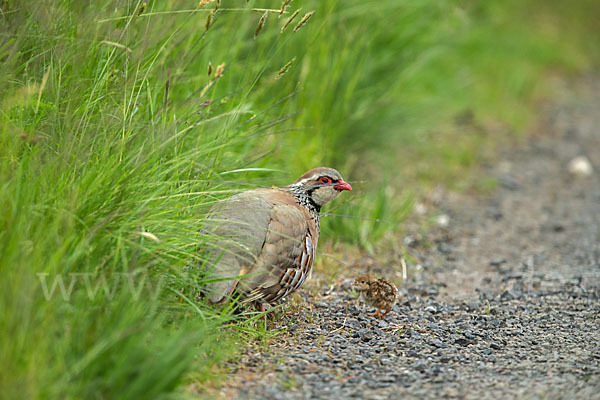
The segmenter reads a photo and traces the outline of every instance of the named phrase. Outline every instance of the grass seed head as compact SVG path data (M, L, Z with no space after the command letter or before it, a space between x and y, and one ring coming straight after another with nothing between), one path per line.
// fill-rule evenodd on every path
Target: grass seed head
M202 7L202 6L206 5L211 2L215 0L201 0L198 5L198 7Z
M297 57L293 57L292 59L281 68L275 78L275 80L277 80L281 78L289 69L294 62L296 58Z
M262 29L265 23L268 16L268 11L264 11L266 12L263 14L259 20L257 27L255 31L254 37L255 41L259 33Z
M147 1L143 1L140 6L138 13L138 15L139 15L143 14L146 9L147 5Z
M314 13L315 11L313 10L304 15L304 16L298 23L294 28L293 31L294 33L302 27L311 17Z
M212 10L211 10L207 18L205 28L207 30L209 29L213 22L214 11Z
M286 21L281 30L281 33L283 33L290 24L300 12L301 11L301 7L300 9L296 10Z
M208 64L208 76L210 76L212 72L212 64L210 61Z
M291 2L293 0L284 0L282 4L278 18L282 17L281 16L285 11L285 10Z
M221 78L224 72L225 67L225 63L222 63L216 67L214 79L217 80Z

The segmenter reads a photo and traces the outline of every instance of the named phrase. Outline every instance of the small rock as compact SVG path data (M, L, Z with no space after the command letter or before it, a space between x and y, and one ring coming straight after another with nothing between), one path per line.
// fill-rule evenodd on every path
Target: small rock
M513 292L509 290L505 290L501 295L500 298L505 301L509 301L515 299L516 297L516 296Z
M450 219L448 215L446 214L442 214L436 217L436 224L441 227L446 227L449 225Z
M408 236L404 237L403 242L406 246L411 247L416 247L419 245L420 241L419 239L414 236L410 235L406 235Z
M502 349L503 346L500 344L496 342L492 342L490 345L491 348L495 350L498 350Z
M445 354L441 356L440 360L442 363L446 363L450 362L453 358L451 355Z
M522 280L523 278L523 274L521 273L512 273L503 277L502 280L504 282L511 280Z
M427 368L427 363L423 360L417 360L411 364L411 367L416 370L420 372L422 372L426 370Z
M454 398L459 397L459 393L458 389L450 387L446 387L443 391L443 397L450 398Z
M501 174L498 179L501 186L509 190L514 191L519 190L520 186L519 182L515 179L515 177L510 174L506 173L508 174Z
M489 263L490 266L499 266L507 262L505 258L501 257L494 257Z
M565 226L559 223L557 223L552 226L552 230L555 232L561 232L565 231Z
M419 202L414 205L414 209L415 213L419 215L423 215L427 213L427 206L424 204L420 202Z
M438 339L432 339L431 342L431 344L438 348L444 348L449 346L447 345L440 340Z
M578 176L590 176L593 172L593 168L589 160L586 156L581 155L574 158L569 162L568 167L568 171L572 174Z
M502 219L503 215L502 211L497 207L492 207L494 208L490 208L486 213L486 215L490 218L495 220L498 221L501 219Z
M434 314L438 312L437 308L431 305L427 306L424 310L424 311L429 312Z
M470 331L466 330L463 334L465 338L472 340L475 339L475 335Z
M452 252L453 251L453 247L449 243L443 242L438 245L438 249L441 253L446 254L448 254Z

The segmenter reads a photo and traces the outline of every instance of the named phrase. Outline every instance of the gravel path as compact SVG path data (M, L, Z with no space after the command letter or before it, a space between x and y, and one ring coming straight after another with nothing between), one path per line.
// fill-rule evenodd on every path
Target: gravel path
M269 346L252 348L231 365L231 378L216 395L225 398L299 399L320 398L324 399L489 398L600 399L600 83L595 82L595 94L580 103L574 102L549 110L547 122L527 144L505 154L489 171L501 182L497 191L489 198L449 195L441 198L440 209L449 224L403 238L408 250L420 264L409 264L409 278L401 290L403 297L384 321L368 316L352 295L349 276L333 287L316 288L319 294L311 297L308 290L301 293L308 305L302 311L290 312L274 324L283 331ZM584 154L596 168L591 176L577 176L568 171L569 160ZM389 276L397 272L384 268L381 274Z

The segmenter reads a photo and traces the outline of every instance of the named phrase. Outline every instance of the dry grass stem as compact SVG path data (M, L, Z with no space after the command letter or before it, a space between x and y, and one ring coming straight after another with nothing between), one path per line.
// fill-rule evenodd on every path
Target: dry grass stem
M41 101L42 94L48 80L50 72L50 68L47 68L47 70L43 77L42 82L39 89L37 101L34 113L37 114L38 112Z
M268 16L268 12L266 10L259 20L257 27L255 31L254 37L255 41L259 33L262 29L265 23Z
M201 99L208 91L208 90L214 86L215 82L219 80L223 75L225 67L225 63L222 63L216 67L215 72L214 79L210 81L205 85L200 94ZM211 74L212 70L212 65L213 64L209 63L209 75Z
M281 7L278 18L282 17L281 16L285 11L285 10L291 2L293 0L284 0Z
M345 317L343 322L341 326L331 331L330 334L334 333L344 328L347 320L347 317Z
M205 85L200 94L200 98L204 97L204 96L213 85L214 83L214 81L210 81Z
M169 67L167 70L167 79L165 85L164 107L164 110L166 110L169 102L168 100L169 96L170 82L170 76L171 70Z
M281 33L283 33L286 29L300 12L301 11L301 7L300 9L296 10L286 21L281 30Z
M156 242L160 242L160 239L155 235L149 232L138 232L138 234L140 234L142 236L152 240Z
M101 40L103 41L100 41L100 44L106 45L118 48L124 50L128 52L132 52L132 49L126 46L119 43L105 40Z
M292 59L281 68L275 78L275 80L277 80L281 78L288 70L294 62L296 58L297 57L293 57Z
M406 262L404 256L402 256L400 260L401 262L402 269L402 273L403 283L406 282L407 278L407 267Z
M313 10L304 15L304 16L294 28L293 31L294 33L302 27L311 17L314 13L315 11Z

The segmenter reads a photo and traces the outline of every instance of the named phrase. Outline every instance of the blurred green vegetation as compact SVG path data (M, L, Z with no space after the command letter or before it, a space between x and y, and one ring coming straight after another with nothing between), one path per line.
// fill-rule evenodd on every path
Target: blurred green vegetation
M229 310L212 310L191 299L182 288L199 284L182 273L206 237L197 237L206 209L215 201L243 188L288 183L308 169L321 164L338 168L356 190L333 205L323 220L323 235L373 250L384 236L399 226L420 186L442 183L460 186L463 174L477 165L486 151L531 122L540 103L554 97L551 77L577 76L597 67L600 5L597 1L525 0L454 1L412 0L292 1L282 16L280 2L251 0L193 1L109 1L103 2L0 0L0 331L1 389L5 398L154 398L182 396L218 378L220 362L234 353L239 339L266 335L254 318L232 316ZM41 281L51 282L62 276L67 290L74 281L69 301L62 298L59 286L48 301ZM117 287L114 295L90 295L86 282L96 285L100 278ZM284 21L300 7L301 12L282 34ZM310 10L316 13L294 33L295 26ZM124 285L132 282L142 288L140 297ZM265 25L257 32L260 18Z

